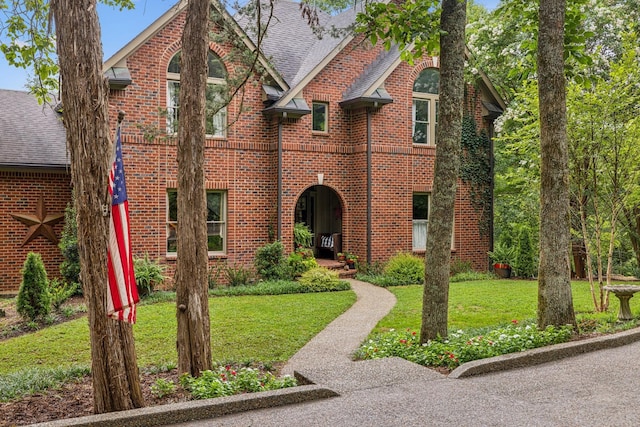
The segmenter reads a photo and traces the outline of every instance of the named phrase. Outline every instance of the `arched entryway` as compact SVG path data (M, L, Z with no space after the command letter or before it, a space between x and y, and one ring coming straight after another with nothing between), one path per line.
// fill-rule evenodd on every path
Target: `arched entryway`
M313 235L313 245L316 258L335 258L337 253L342 251L342 216L343 208L339 196L332 188L322 185L315 185L304 191L298 199L296 204L294 218L295 222L305 223L310 229Z

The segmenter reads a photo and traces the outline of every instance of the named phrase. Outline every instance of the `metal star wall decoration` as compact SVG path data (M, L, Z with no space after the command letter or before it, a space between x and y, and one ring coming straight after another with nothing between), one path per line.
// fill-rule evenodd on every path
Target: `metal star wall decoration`
M46 238L54 244L58 244L58 239L53 228L56 224L64 219L64 213L48 215L46 207L45 207L43 195L40 195L36 209L35 215L31 214L10 214L13 218L23 223L29 227L27 234L21 246L23 246L40 236L42 236Z

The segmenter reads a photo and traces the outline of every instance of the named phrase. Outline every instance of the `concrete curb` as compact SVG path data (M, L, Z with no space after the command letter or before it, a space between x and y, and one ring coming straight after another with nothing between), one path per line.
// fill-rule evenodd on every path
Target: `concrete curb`
M147 427L180 423L213 418L251 410L281 406L339 396L336 392L317 385L303 385L285 389L195 401L191 401L173 404L149 407L82 417L35 424L32 426L47 427L80 426L105 427Z
M462 378L494 372L536 365L578 355L589 352L626 345L640 340L640 328L634 329L609 335L596 337L579 341L569 342L495 357L467 362L452 371L447 378Z

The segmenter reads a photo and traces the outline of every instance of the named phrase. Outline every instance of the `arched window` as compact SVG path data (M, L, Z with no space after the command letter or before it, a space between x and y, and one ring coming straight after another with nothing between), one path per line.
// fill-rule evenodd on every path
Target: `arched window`
M206 134L211 136L224 137L227 124L226 106L223 105L225 97L224 96L226 89L226 71L219 57L214 53L209 50L208 59L208 72L205 109L206 117ZM181 52L177 52L170 61L167 70L167 133L176 133L178 124L179 114L180 64L180 56Z
M414 82L413 89L413 99L412 114L413 130L412 134L413 138L413 143L434 145L436 141L438 118L439 96L439 85L440 81L439 70L432 68L428 68L421 72Z

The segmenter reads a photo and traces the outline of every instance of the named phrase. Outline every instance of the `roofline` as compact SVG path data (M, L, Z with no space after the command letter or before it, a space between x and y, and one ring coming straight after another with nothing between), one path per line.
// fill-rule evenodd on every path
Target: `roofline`
M277 106L280 107L287 105L296 95L302 91L304 87L324 69L328 64L332 60L356 37L352 35L348 35L339 43L335 46L333 50L308 73L296 86L292 88L277 102Z
M38 164L16 163L0 163L0 171L9 171L13 172L28 171L32 171L35 169L40 171L61 172L70 172L70 163L62 165L58 164Z
M103 72L119 65L126 66L126 57L152 37L174 18L182 12L187 5L188 0L180 0L138 35L103 63ZM257 50L256 46L228 12L224 8L221 12L224 19L230 22L236 33L253 53ZM265 57L263 53L259 52L259 62L268 72L271 77L285 90L290 89L285 81L269 62ZM211 1L215 7L217 7L216 2Z
M132 52L156 34L167 23L181 12L187 5L187 0L180 0L179 2L172 6L163 14L133 39L103 63L103 72L105 72L109 69L118 65ZM122 66L126 66L125 62Z
M481 79L484 84L501 108L504 110L507 108L506 103L484 71L480 69L478 69ZM465 56L470 59L473 55L469 48L465 45Z

